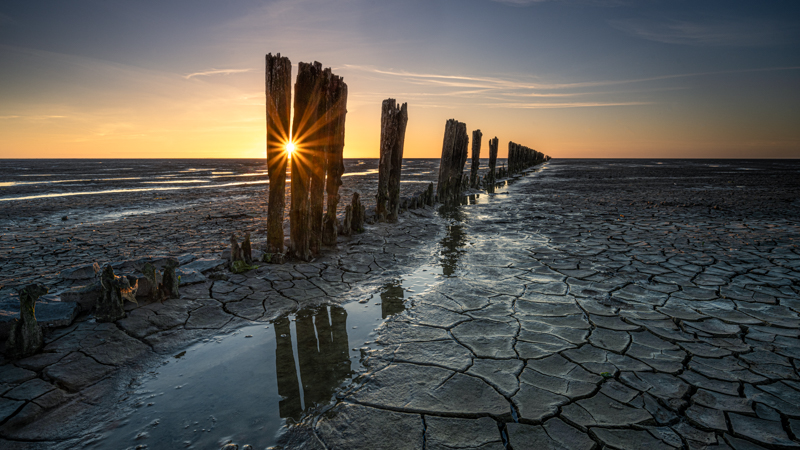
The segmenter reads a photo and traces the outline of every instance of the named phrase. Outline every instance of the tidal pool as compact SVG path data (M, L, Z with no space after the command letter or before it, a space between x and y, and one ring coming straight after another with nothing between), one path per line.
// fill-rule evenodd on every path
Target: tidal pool
M87 448L151 448L217 448L230 441L262 450L273 445L282 426L299 420L313 408L330 404L337 388L350 382L361 370L361 353L364 347L374 348L373 330L385 319L404 310L404 303L410 296L424 291L455 270L453 256L443 248L441 264L423 266L412 273L386 285L370 297L343 305L327 305L316 308L306 308L267 324L247 326L233 333L200 342L167 359L154 371L138 379L130 387L131 394L121 405L121 419L105 425L102 435Z

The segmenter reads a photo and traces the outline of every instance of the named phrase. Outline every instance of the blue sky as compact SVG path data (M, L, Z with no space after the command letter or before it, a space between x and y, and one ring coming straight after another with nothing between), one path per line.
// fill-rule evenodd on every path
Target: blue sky
M377 157L381 100L390 97L409 104L406 156L438 157L445 120L455 118L483 131L484 137L516 141L557 157L800 157L800 3L793 1L562 1L488 0L420 1L312 0L278 1L5 1L0 11L0 157L259 157L264 155L264 54L280 52L294 63L318 60L345 78L349 86L346 157Z

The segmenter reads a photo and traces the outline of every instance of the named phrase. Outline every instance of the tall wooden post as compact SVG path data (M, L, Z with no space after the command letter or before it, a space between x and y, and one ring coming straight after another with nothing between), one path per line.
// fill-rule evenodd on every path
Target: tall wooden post
M479 128L478 130L473 131L472 138L471 170L470 185L472 188L476 188L477 186L478 173L480 161L480 154L482 135L482 133Z
M317 124L312 124L309 131L311 138L306 147L308 153L310 170L309 185L309 248L313 256L320 253L322 242L325 179L326 173L327 151L331 144L331 131L328 120L328 113L332 104L332 94L330 88L333 76L330 68L326 68L321 73L314 88L315 92L313 95L316 107Z
M300 62L295 85L294 114L292 124L292 135L295 142L295 149L291 159L291 191L290 232L291 254L296 258L307 261L311 259L310 245L309 214L309 192L312 168L311 164L319 124L319 120L317 106L319 102L319 79L322 74L321 64L317 62L312 64Z
M291 79L291 61L286 57L281 57L279 52L275 57L271 54L266 54L266 129L267 161L269 177L269 195L267 229L267 252L283 254L284 246L283 222L285 209L285 192L287 161L286 145L290 139Z
M451 203L456 199L461 191L462 175L464 165L467 155L469 138L466 131L466 124L459 122L454 119L449 119L446 124L437 186L437 195L440 201L447 204Z
M331 107L328 111L327 123L330 127L330 143L325 154L326 160L327 176L326 180L327 206L326 214L323 220L323 245L335 246L339 227L337 216L339 197L339 188L342 184L341 177L344 172L343 157L347 95L347 86L341 77L333 76L330 86L331 95Z
M508 176L514 175L516 166L517 152L517 147L515 143L509 141L508 148L507 164L508 170Z
M490 187L493 187L496 179L496 166L498 150L498 146L499 142L497 137L492 138L494 139L489 140L489 167L487 176L487 180Z
M383 221L396 222L398 218L400 202L400 182L405 132L408 119L406 102L398 106L395 99L389 99L383 100L382 107L380 152L379 175L376 209L378 220Z

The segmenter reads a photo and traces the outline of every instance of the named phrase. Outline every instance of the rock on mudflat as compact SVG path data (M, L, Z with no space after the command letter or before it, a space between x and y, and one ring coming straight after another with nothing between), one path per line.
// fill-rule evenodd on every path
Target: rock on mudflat
M179 268L175 272L179 279L179 283L181 286L186 285L200 283L205 282L208 278L198 270L193 269Z
M75 392L89 385L94 383L102 378L113 370L113 366L101 364L79 352L73 352L57 363L48 367L43 371L46 377L73 392Z
M681 448L681 442L679 436L669 436L668 441L657 438L647 430L626 430L628 429L615 430L599 428L594 428L590 430L599 440L609 448L616 449L637 449L660 450L673 450L676 448Z
M632 424L643 424L653 419L651 414L647 410L635 408L620 403L599 392L593 397L575 402L562 408L562 416L571 422L584 427L599 426L628 426Z
M577 450L592 450L595 446L595 442L584 433L568 425L559 419L555 418L547 421L544 425L530 425L515 423L510 423L506 425L510 445L516 450L560 450L564 449Z
M466 416L490 415L495 416L510 416L510 407L508 401L495 390L479 378L457 373L441 368L402 363L390 365L372 375L361 388L352 394L352 399L362 404L412 412L455 414Z
M490 418L469 419L449 418L433 416L425 416L425 450L479 449L484 450L505 450L497 422Z
M59 327L71 325L80 310L77 303L69 301L59 301L40 298L36 303L35 310L37 323L44 328ZM8 339L12 324L16 320L20 317L19 302L17 295L12 295L0 301L0 341Z
M64 270L60 274L62 279L71 280L87 280L97 278L101 269L97 262Z
M61 292L60 297L63 302L73 302L77 303L82 311L90 311L95 305L102 295L102 289L99 281L95 281L87 285L78 287L74 287L65 291Z
M734 434L743 437L753 439L762 444L778 446L782 448L800 448L800 445L790 440L783 428L780 421L772 421L731 413L729 417Z
M415 450L423 448L423 424L421 416L417 415L384 410L346 403L340 403L321 417L317 423L316 428L317 433L328 448L345 449L365 448L379 450Z

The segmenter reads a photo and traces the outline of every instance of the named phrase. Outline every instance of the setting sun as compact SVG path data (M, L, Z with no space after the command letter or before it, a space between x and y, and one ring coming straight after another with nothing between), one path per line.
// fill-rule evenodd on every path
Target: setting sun
M287 143L285 147L289 157L291 157L295 149L295 144L291 141Z

